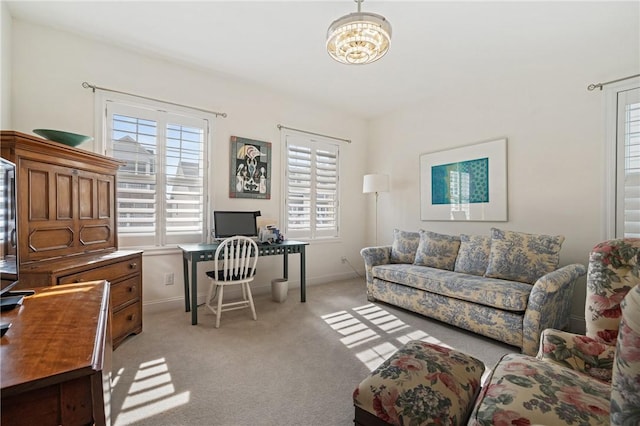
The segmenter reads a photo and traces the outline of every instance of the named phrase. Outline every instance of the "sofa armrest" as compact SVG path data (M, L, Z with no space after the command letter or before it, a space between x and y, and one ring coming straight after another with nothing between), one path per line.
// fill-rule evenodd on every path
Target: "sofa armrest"
M574 284L577 279L586 274L586 266L579 264L571 264L551 272L539 278L533 286L528 302L528 306L523 319L523 341L522 352L532 356L537 353L541 334L544 329L551 328L562 329L568 325L569 316Z
M367 284L372 284L373 280L372 273L372 268L378 265L389 264L390 260L391 246L378 246L374 247L366 247L361 249L360 253L364 260L365 264L365 268Z
M586 336L566 332L554 329L547 329L542 332L540 347L536 358L558 364L583 373L602 381L611 382L612 373L615 351L615 345L608 345Z

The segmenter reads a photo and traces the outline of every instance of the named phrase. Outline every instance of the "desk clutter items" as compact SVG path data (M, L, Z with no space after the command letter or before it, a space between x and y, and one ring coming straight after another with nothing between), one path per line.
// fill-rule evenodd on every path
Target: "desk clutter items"
M260 243L281 243L285 239L283 234L281 234L278 228L274 226L270 225L265 227L261 227L259 233L259 237L258 239Z
M75 147L85 142L93 140L93 137L69 132L50 129L34 129L33 132L38 135L48 140L60 143L73 147Z

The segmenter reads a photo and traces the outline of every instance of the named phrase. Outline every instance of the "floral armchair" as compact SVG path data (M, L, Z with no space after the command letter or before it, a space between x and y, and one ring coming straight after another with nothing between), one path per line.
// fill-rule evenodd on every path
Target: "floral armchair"
M495 368L477 400L469 421L469 425L531 425L535 424L608 425L640 425L640 239L616 239L597 244L591 252L587 277L587 295L585 311L586 332L584 336L551 329L543 331L537 357L515 354L505 355Z

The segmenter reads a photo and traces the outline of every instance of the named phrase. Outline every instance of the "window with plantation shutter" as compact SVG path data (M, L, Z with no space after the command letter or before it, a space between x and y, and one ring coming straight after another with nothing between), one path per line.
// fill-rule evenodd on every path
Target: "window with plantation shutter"
M285 203L284 232L287 237L292 238L312 239L337 238L339 229L339 148L337 144L317 137L312 138L302 134L284 132L286 159L284 199Z
M204 242L206 238L206 189L207 163L206 148L209 137L209 121L196 115L191 116L182 112L170 112L163 108L127 104L115 102L106 102L106 154L124 162L117 175L117 195L118 237L120 246L156 246L161 247L190 242Z
M605 229L607 238L640 238L640 78L629 77L615 82L606 83L605 91L606 99L606 134L607 152L606 173L605 177L606 187Z
M618 148L621 152L619 153L620 169L618 186L619 190L619 228L618 235L627 238L640 238L640 87L619 94L618 101Z

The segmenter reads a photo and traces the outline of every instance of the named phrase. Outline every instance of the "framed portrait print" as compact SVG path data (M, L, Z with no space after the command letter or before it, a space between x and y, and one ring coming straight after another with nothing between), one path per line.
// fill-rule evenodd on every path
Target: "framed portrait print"
M271 143L233 136L231 136L230 159L230 190L229 194L230 198L239 198L270 199L271 187Z
M456 221L507 221L507 190L506 139L495 140L438 152L422 154L420 158L420 190L421 220Z

